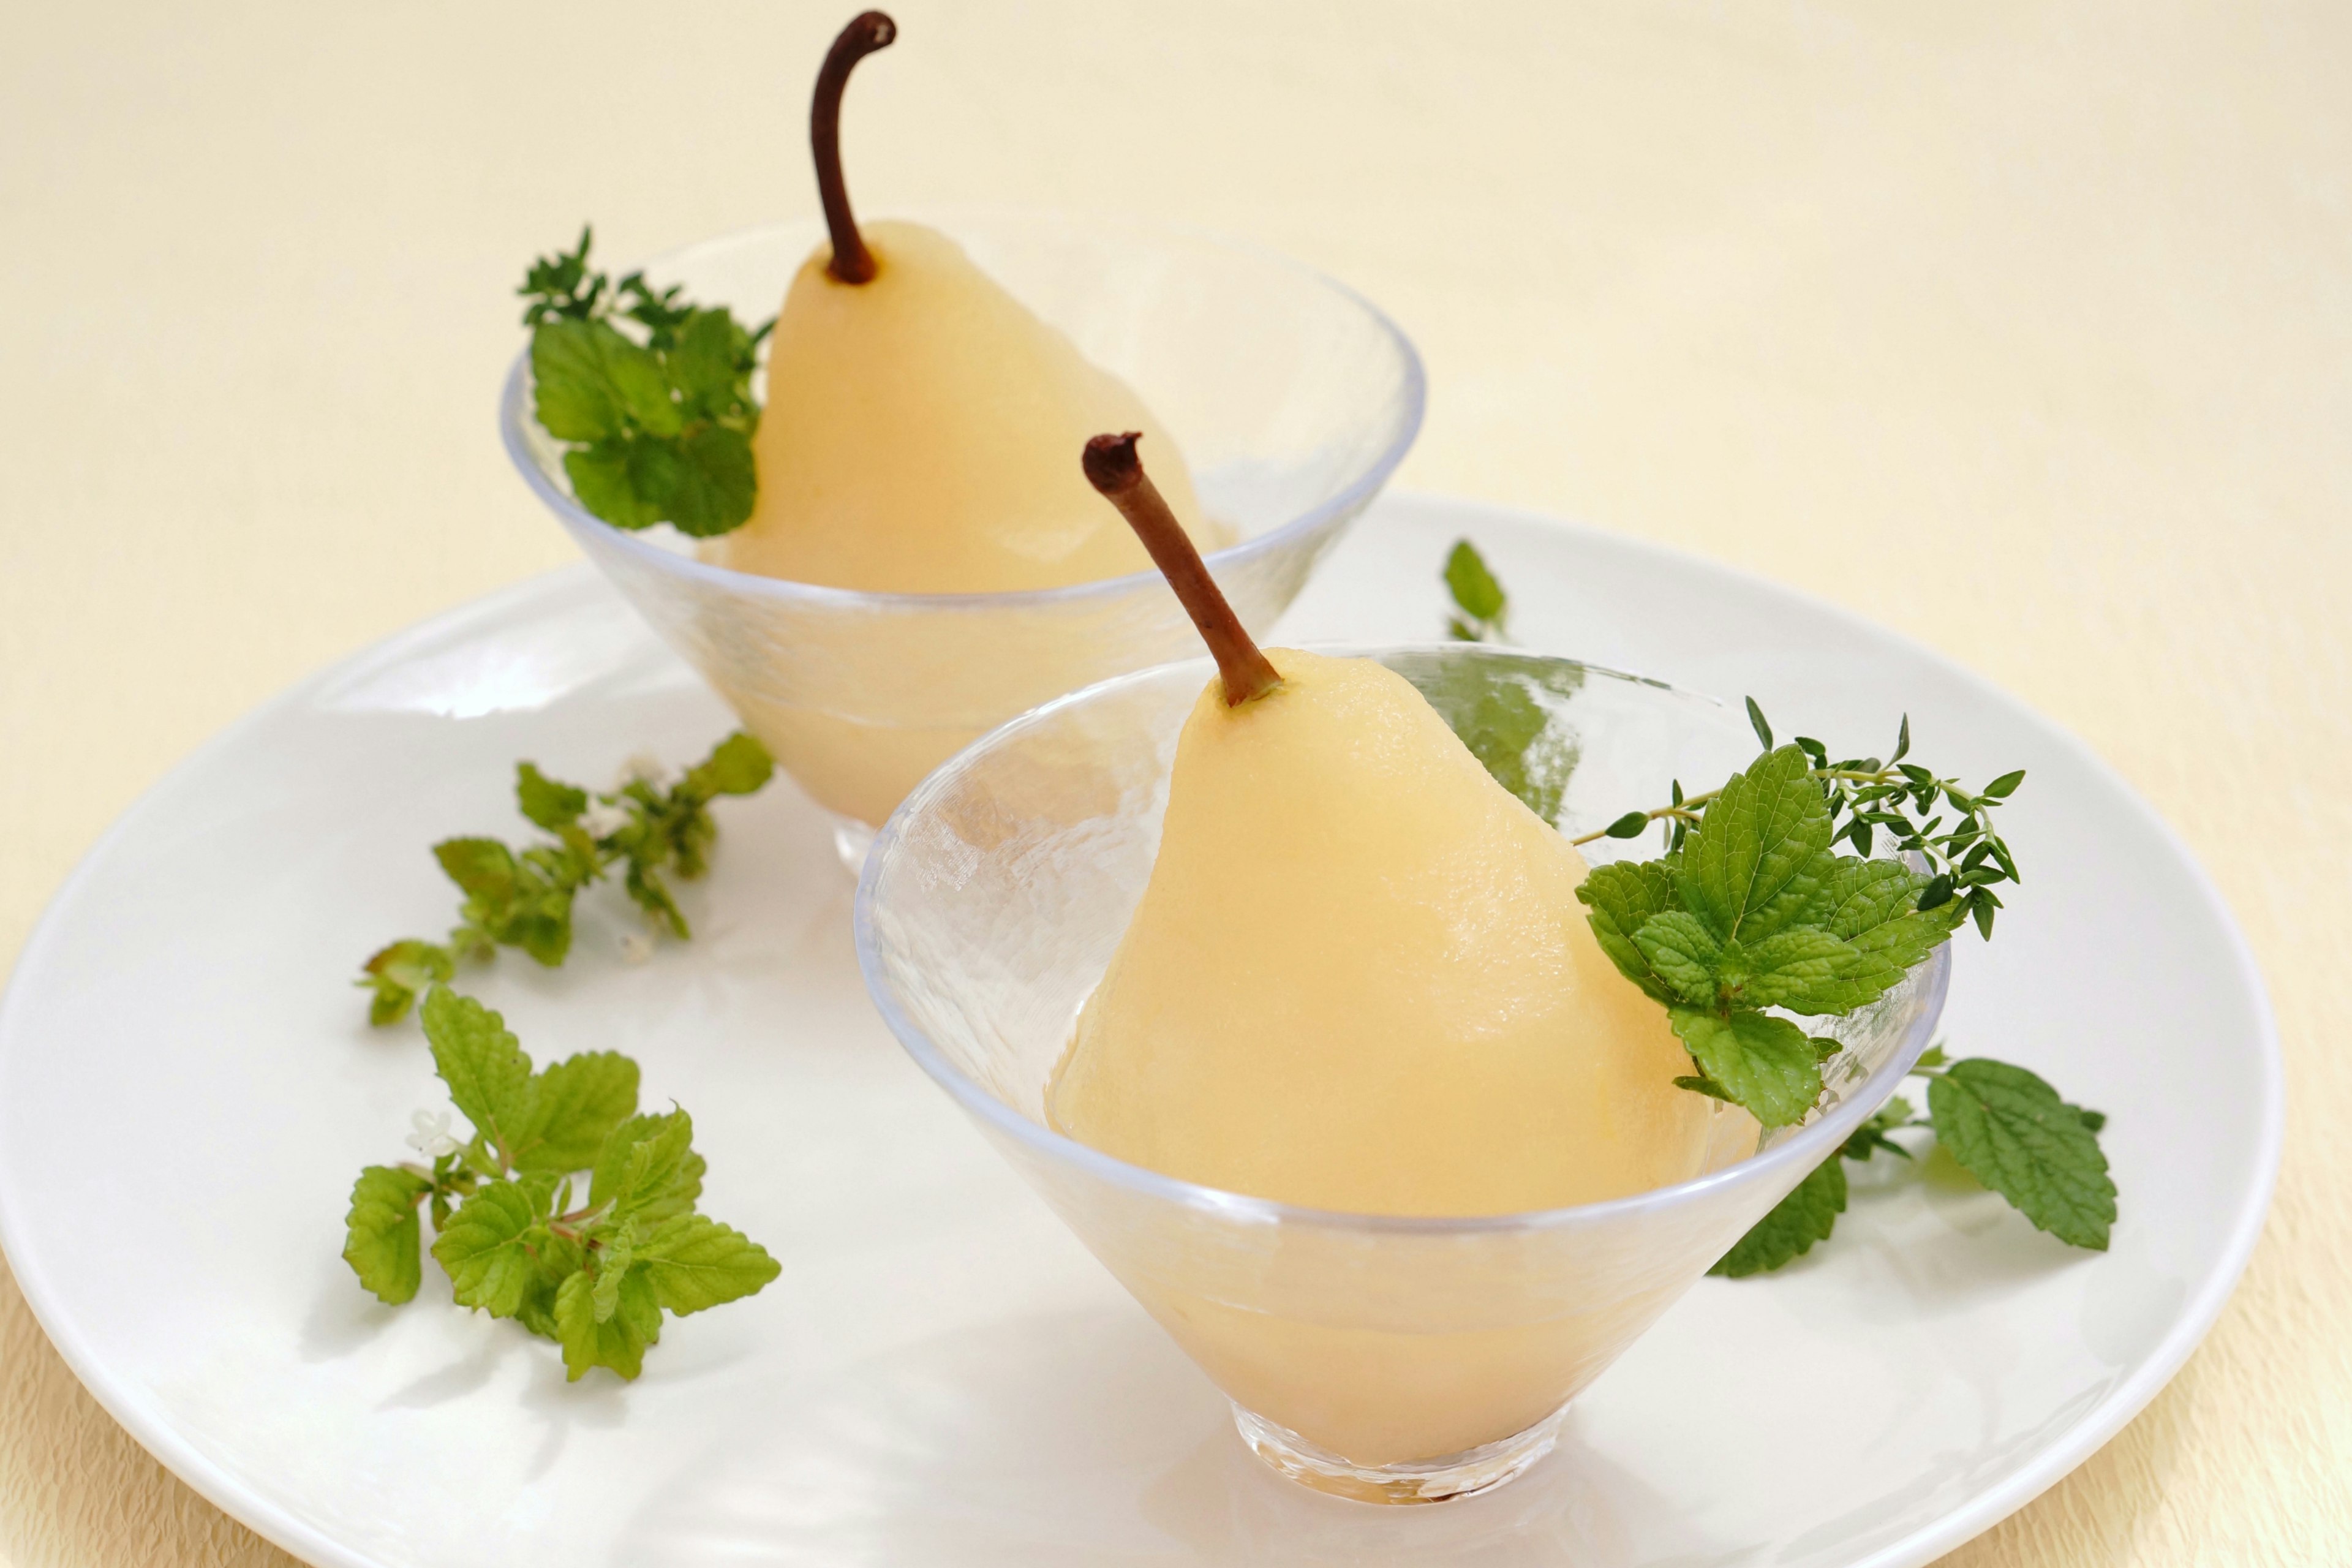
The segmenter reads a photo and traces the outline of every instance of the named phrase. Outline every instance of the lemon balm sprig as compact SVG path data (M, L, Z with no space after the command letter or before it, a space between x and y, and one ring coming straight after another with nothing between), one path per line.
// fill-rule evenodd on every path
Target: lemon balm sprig
M372 953L354 984L371 993L370 1021L380 1026L398 1022L430 986L453 980L461 961L490 958L501 945L519 948L545 967L561 966L571 951L574 903L580 891L620 867L624 889L653 928L682 940L692 934L668 883L671 876L690 881L704 874L718 829L709 807L719 796L752 795L772 777L772 762L757 739L739 731L721 742L706 759L677 774L649 756L632 758L613 791L598 795L546 775L530 761L517 764L516 796L521 814L549 837L518 849L496 838L466 836L435 845L435 859L465 896L457 923L445 942L405 937ZM633 946L633 957L651 950Z
M1689 795L1674 780L1667 805L1629 812L1575 843L1637 838L1655 824L1664 832L1660 858L1597 866L1576 890L1599 944L1623 975L1663 1006L1695 1069L1675 1080L1680 1087L1740 1106L1766 1128L1794 1126L1812 1113L1823 1092L1822 1066L1843 1047L1811 1020L1849 1016L1877 1001L1971 919L1988 941L2000 901L1992 888L2020 881L2017 860L1992 821L2026 776L2015 770L1976 790L1910 761L1910 721L1903 720L1891 756L1837 759L1809 736L1780 745L1754 699L1746 707L1763 754L1721 786ZM1714 1271L1736 1277L1780 1268L1827 1237L1848 1199L1843 1160L1911 1154L1893 1134L1922 1127L1960 1164L2042 1229L2074 1246L2104 1251L2116 1215L2116 1192L2097 1139L2105 1118L2071 1104L2029 1069L1983 1058L1948 1062L1939 1049L1920 1058L1929 1114L1917 1119L1906 1100L1891 1100L1734 1247ZM1459 612L1449 629L1472 640L1496 640L1483 612L1507 602L1467 541L1456 544L1444 574ZM1513 781L1528 771L1494 750L1471 747L1496 779L1549 818L1559 790L1540 803ZM1538 742L1532 729L1511 739L1521 752Z
M449 1133L447 1114L420 1113L410 1144L432 1162L366 1166L352 1188L342 1256L364 1288L392 1306L412 1300L422 1284L424 1214L429 1211L436 1234L428 1252L448 1275L457 1304L508 1320L559 1344L570 1380L602 1365L626 1381L638 1375L646 1351L660 1339L664 1313L681 1316L754 1294L782 1272L772 1256L740 1232L697 1212L707 1164L692 1146L692 1121L684 1110L640 1114L638 1065L619 1052L583 1053L537 1070L499 1014L437 984L420 1009L436 1071L470 1131L463 1141Z

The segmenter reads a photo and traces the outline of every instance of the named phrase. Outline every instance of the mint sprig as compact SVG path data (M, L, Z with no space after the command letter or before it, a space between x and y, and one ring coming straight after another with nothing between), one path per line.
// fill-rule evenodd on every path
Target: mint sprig
M509 1319L560 1344L570 1380L599 1365L632 1380L661 1331L663 1312L683 1316L756 1293L782 1271L772 1257L740 1233L696 1211L706 1164L694 1149L688 1113L637 1114L638 1067L613 1052L580 1054L537 1071L498 1013L436 984L420 1011L437 1071L472 1132L463 1142L446 1134L417 1140L433 1163L366 1166L352 1189L343 1256L365 1288L390 1305L412 1300L422 1282L422 1214L430 1208L436 1235L428 1251L449 1277L457 1304ZM572 1203L585 1176L585 1202Z
M1964 907L1949 896L1927 907L1935 879L1891 861L1839 853L1829 798L1805 750L1790 744L1772 749L1701 801L1670 808L1677 843L1657 860L1597 867L1577 890L1597 940L1622 973L1667 1007L1674 1028L1697 1067L1698 1089L1745 1107L1768 1129L1803 1120L1822 1092L1821 1060L1837 1047L1783 1016L1846 1016L1876 1000L1951 935Z
M650 762L635 762L614 790L601 795L548 777L530 761L517 764L518 808L549 837L518 849L494 838L467 836L435 845L435 859L464 895L457 923L443 944L415 937L394 941L368 957L355 984L371 993L369 1021L381 1026L399 1021L430 986L454 979L460 960L490 958L500 945L519 948L545 967L563 964L572 945L573 908L579 891L620 867L624 889L651 924L682 940L692 934L667 879L695 879L704 874L718 830L709 805L719 796L754 794L772 776L773 763L758 740L740 731L724 739L709 755L673 781Z
M1848 1016L1878 1000L1970 920L1989 941L2001 900L1993 889L2021 880L2013 853L1994 827L1994 815L2025 779L2016 769L1975 790L1909 760L1912 732L1906 716L1889 756L1838 759L1808 736L1782 745L1753 697L1745 708L1764 752L1718 788L1690 795L1673 780L1667 805L1625 814L1573 843L1631 839L1661 826L1662 856L1594 867L1577 890L1598 943L1621 973L1664 1008L1696 1069L1673 1080L1680 1087L1746 1108L1766 1129L1797 1124L1813 1110L1823 1089L1821 1068L1842 1047L1801 1021ZM2041 1228L2075 1247L2105 1250L2116 1214L2116 1193L2097 1140L2105 1116L2070 1105L2030 1070L1982 1058L1947 1064L1938 1049L1920 1058L1930 1115L1922 1124L1906 1100L1893 1099L1718 1262L1715 1272L1736 1276L1777 1269L1828 1237L1846 1197L1840 1160L1910 1154L1891 1134L1926 1124L1961 1164ZM1458 613L1447 627L1457 637L1498 637L1507 595L1467 540L1449 555L1444 576ZM1558 791L1538 805L1488 732L1477 754L1496 780L1549 817Z
M680 300L678 286L656 290L635 271L615 285L588 264L593 233L584 226L575 249L536 260L518 292L526 298L536 416L549 435L568 445L562 461L578 500L591 512L619 528L637 530L664 521L698 538L724 533L748 520L756 498L756 471L751 442L761 412L750 388L759 346L774 322L747 330L724 308L702 308Z

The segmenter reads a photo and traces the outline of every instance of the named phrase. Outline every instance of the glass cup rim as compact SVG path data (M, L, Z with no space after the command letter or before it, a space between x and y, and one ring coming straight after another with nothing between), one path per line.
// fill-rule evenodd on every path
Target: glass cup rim
M834 609L910 612L1003 612L1116 599L1160 582L1155 569L1052 588L961 594L874 592L803 583L738 571L660 547L642 532L618 529L588 510L554 484L532 456L525 434L531 417L529 404L530 350L527 343L509 366L499 398L501 444L529 487L571 532L595 539L653 569L733 595ZM1261 534L1205 555L1212 570L1249 563L1361 508L1379 492L1416 439L1426 412L1426 374L1416 347L1391 318L1362 294L1329 275L1263 245L1191 225L1114 214L1013 205L952 205L890 209L867 216L873 219L904 216L920 219L1042 221L1136 230L1197 241L1276 267L1315 283L1363 312L1400 353L1406 408L1392 438L1355 478L1331 497ZM642 264L650 272L704 248L743 243L813 225L814 218L775 222L729 232L662 252Z
M1682 1209L1799 1164L1807 1172L1828 1158L1899 1087L1931 1041L1948 991L1951 960L1948 942L1928 958L1921 1016L1895 1051L1830 1111L1769 1150L1683 1182L1591 1204L1485 1215L1432 1216L1365 1214L1289 1204L1190 1182L1126 1162L1066 1136L1013 1109L960 1068L900 1007L882 975L872 913L879 870L909 820L970 758L1071 708L1146 681L1192 670L1204 682L1214 662L1204 657L1120 674L1058 697L1008 721L963 748L909 793L877 834L860 875L853 909L854 943L868 995L902 1047L968 1112L1051 1162L1134 1193L1241 1222L1374 1234L1465 1237L1604 1226L1658 1211ZM1727 710L1721 700L1651 677L1572 658L1483 644L1432 641L1372 644L1307 643L1301 649L1334 657L1457 653L1475 648L1534 663L1567 664Z

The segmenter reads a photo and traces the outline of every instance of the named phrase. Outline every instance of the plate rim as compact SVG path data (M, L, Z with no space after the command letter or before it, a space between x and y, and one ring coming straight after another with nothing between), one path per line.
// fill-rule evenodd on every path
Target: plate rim
M2144 1410L2207 1337L2240 1281L2265 1226L2282 1162L2284 1125L2284 1054L2274 1006L2244 930L2206 868L2178 832L2117 769L2074 732L1958 659L1906 633L1789 584L1664 542L1537 509L1431 491L1390 489L1366 510L1460 517L1467 528L1480 516L1570 535L1585 547L1614 551L1678 574L1693 572L1791 603L1859 634L1890 640L2024 719L2118 795L2183 867L2192 889L2226 936L2229 968L2252 1001L2261 1078L2254 1180L2233 1216L2218 1262L2184 1303L2152 1354L2014 1474L1904 1536L1853 1560L1849 1568L1916 1568L1990 1529L2072 1472ZM323 689L407 656L416 646L543 597L554 597L600 581L591 563L575 561L519 580L413 622L330 662L249 708L167 769L98 837L45 904L0 990L0 1065L13 1050L29 981L80 892L100 865L170 790L272 718ZM0 1247L27 1307L51 1344L105 1412L179 1480L267 1541L322 1568L386 1568L383 1559L349 1548L240 1480L147 1403L142 1390L113 1375L77 1327L28 1241L10 1185L0 1180Z

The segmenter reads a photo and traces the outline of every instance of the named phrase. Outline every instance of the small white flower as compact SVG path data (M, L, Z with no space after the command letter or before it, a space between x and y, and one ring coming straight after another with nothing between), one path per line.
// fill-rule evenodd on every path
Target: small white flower
M630 963L642 963L650 958L655 949L655 942L651 934L640 931L625 933L620 942L625 961Z
M599 802L589 806L579 819L580 825L590 837L600 840L619 832L630 821L629 813L619 805Z
M412 1123L414 1131L404 1140L410 1146L429 1158L436 1159L457 1152L461 1145L451 1134L449 1114L446 1111L430 1111L420 1110L413 1113Z
M676 776L674 771L657 756L648 751L641 751L631 755L624 763L615 788L622 787L631 783L643 783L656 788L666 787Z

